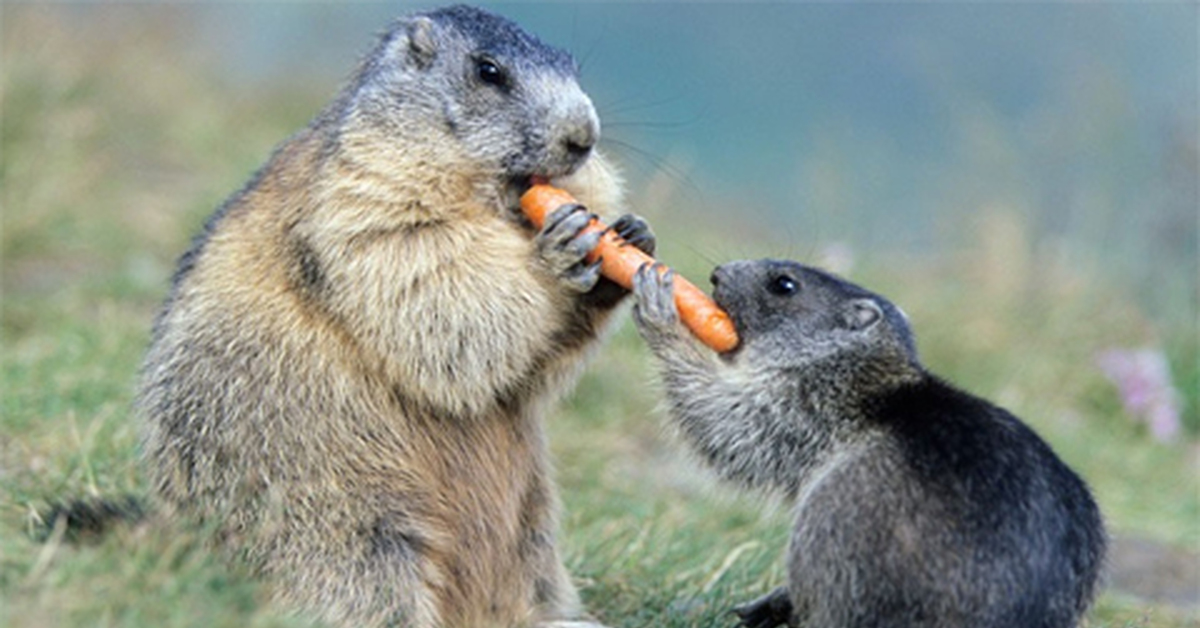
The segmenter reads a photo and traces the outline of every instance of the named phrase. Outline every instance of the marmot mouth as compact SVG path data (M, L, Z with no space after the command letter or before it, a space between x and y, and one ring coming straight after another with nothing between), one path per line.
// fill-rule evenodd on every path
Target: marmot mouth
M731 358L739 352L745 344L747 331L741 322L740 318L731 307L726 291L719 288L714 284L711 294L713 300L716 305L728 315L740 340L738 344L731 350L719 355L726 358Z
M550 183L550 177L542 174L515 174L507 177L504 184L507 208L517 215L524 216L520 206L520 198L534 185Z
M528 174L515 174L506 177L503 182L505 208L512 218L523 224L533 227L522 210L520 204L520 199L535 183L548 183L548 178L540 175Z
M507 185L522 194L535 184L535 179L538 179L537 175L525 173L521 174L509 175Z

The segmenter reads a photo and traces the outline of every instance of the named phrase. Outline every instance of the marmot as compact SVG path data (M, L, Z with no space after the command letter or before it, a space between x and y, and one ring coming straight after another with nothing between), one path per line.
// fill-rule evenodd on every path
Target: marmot
M179 264L168 299L155 324L135 403L144 425L144 456L162 509L212 526L220 543L265 575L279 602L341 626L454 627L583 625L577 597L556 549L556 499L542 422L548 405L569 389L617 303L627 294L583 260L598 236L580 234L590 215L580 207L561 208L538 233L520 215L516 200L533 175L552 179L597 210L621 203L620 179L594 151L600 130L597 114L579 84L573 57L540 41L504 17L458 5L401 18L385 32L339 95L309 126L281 144L262 168L214 214ZM613 224L645 250L655 243L645 221L627 216Z
M920 365L906 316L886 299L824 272L789 261L763 260L728 263L713 272L714 298L731 315L742 343L722 357L698 346L679 325L671 296L672 276L647 266L636 276L634 319L659 363L672 423L683 440L723 478L751 488L776 490L796 506L787 559L788 585L735 610L747 627L764 628L780 625L829 628L899 627L914 628L1062 628L1075 626L1093 599L1106 543L1100 514L1086 486L1033 431L1007 411L944 383Z

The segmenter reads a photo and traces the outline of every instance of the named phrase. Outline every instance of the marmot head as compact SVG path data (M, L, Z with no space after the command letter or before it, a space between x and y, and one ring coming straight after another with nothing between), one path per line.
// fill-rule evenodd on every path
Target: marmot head
M526 184L531 174L552 177L570 174L586 161L600 136L599 120L590 98L580 89L576 63L567 52L543 43L510 20L476 8L460 5L402 18L392 26L359 71L352 87L354 95L349 110L403 139L452 139L471 167Z
M741 340L736 358L771 368L804 371L811 367L846 374L850 369L866 375L915 373L920 369L913 337L906 317L901 310L882 297L828 273L795 262L765 259L733 262L718 267L712 274L715 301L730 314Z

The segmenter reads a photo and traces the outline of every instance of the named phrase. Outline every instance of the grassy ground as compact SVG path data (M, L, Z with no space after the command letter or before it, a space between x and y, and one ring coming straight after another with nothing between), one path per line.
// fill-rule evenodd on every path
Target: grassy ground
M275 143L307 120L325 95L267 92L232 99L220 83L191 72L169 52L170 23L142 30L120 46L93 40L38 11L6 10L0 81L0 188L3 192L0 442L0 626L299 626L305 621L272 615L261 603L259 588L246 574L213 558L188 534L152 526L122 530L85 545L33 539L34 512L52 499L83 495L144 495L147 490L136 460L137 431L129 416L130 393L155 309L163 296L174 259L208 212L246 177ZM1151 321L1118 290L1077 269L1046 264L1027 250L1019 222L999 212L980 219L978 239L931 260L865 259L853 277L893 297L913 318L926 361L944 376L1006 405L1028 420L1090 481L1117 538L1145 538L1175 554L1200 550L1200 491L1195 434L1171 445L1157 444L1123 415L1116 395L1092 365L1098 350L1156 342L1171 348L1195 425L1197 338L1189 316L1179 325ZM654 389L645 384L650 362L628 326L618 333L550 425L565 505L564 544L588 605L613 626L722 626L725 608L779 584L787 513L712 487L662 436ZM742 243L730 245L729 229L694 234L676 216L650 214L662 238L662 256L696 279L704 277L711 262L697 252L779 253ZM1199 626L1195 605L1192 611L1110 590L1101 599L1090 626Z

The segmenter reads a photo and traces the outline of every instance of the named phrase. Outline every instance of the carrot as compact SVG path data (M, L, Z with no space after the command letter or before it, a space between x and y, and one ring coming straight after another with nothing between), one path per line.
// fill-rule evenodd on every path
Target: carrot
M685 278L677 276L674 282L674 297L681 321L706 345L718 352L726 352L737 346L739 339L729 316L705 293ZM584 231L604 231L600 241L586 259L592 263L600 259L602 275L627 289L631 289L634 275L640 267L656 260L637 248L627 245L623 239L599 220L594 220ZM536 180L534 184L520 199L522 210L539 229L548 214L565 204L577 204L576 200L567 192Z

